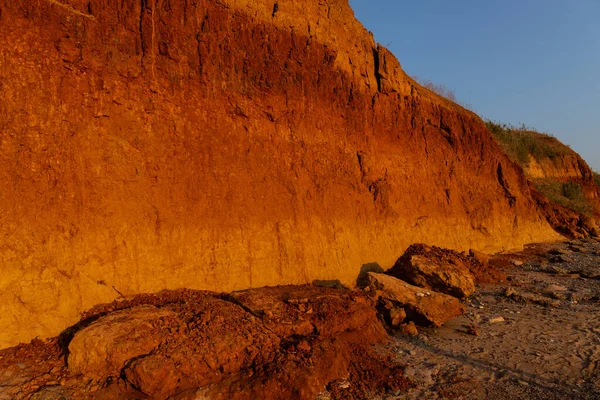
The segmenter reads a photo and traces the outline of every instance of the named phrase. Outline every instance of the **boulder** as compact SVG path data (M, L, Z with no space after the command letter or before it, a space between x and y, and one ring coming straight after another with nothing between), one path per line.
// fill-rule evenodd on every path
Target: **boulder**
M387 332L378 317L373 299L357 291L303 285L260 288L226 294L186 290L161 292L155 295L143 295L99 307L78 326L70 345L69 368L72 375L100 390L108 382L121 382L128 388L133 388L148 398L160 400L173 398L248 399L261 398L310 400L331 381L348 377L350 368L357 363L371 363L370 345L388 341ZM402 310L393 312L396 322L402 318ZM97 398L118 398L107 392L106 396ZM380 368L381 362L372 363Z
M480 263L473 258L469 258L459 253L437 247L432 247L422 244L417 244L409 247L405 253L387 273L397 278L417 286L437 291L461 298L471 295L475 290L475 279L468 265L474 263Z
M391 302L404 309L406 313L406 319L425 326L440 326L449 319L460 315L465 312L465 307L454 297L445 294L427 291L407 283L389 275L369 272L367 275L367 282L369 289L369 293L374 297L381 300Z
M178 325L177 314L171 311L145 305L130 309L115 312L107 316L102 317L85 328L76 333L69 345L69 353L68 362L70 370L76 374L80 373L94 379L104 379L110 376L118 377L126 361L148 354L158 346L169 334L169 330L164 328L166 320L170 320L169 326L173 326L173 322Z

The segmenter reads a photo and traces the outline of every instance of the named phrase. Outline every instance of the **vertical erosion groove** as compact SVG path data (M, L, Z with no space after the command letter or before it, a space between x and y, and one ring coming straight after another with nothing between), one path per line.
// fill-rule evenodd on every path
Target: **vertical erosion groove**
M374 68L374 74L377 84L377 89L380 93L382 88L381 85L380 62L380 55L379 48L378 46L373 48Z

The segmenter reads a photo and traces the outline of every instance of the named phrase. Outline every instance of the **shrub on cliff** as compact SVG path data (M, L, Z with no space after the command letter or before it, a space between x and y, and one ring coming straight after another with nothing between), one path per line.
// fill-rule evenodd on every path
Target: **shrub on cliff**
M536 189L552 202L556 203L575 211L583 214L590 215L593 211L593 207L590 202L586 199L583 188L579 183L571 181L563 183L548 179L537 180L535 184Z
M500 123L487 120L486 125L497 141L512 161L516 162L522 166L529 164L530 156L537 160L549 158L551 159L568 152L568 147L549 134L540 133L523 125L519 128L509 124Z

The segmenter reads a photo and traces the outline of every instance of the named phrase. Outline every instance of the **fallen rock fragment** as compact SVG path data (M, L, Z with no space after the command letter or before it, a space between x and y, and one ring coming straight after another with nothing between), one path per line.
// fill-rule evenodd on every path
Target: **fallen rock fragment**
M156 296L143 295L114 305L118 311L105 307L92 323L76 332L69 346L69 367L72 373L81 375L86 384L85 392L95 392L103 398L118 398L119 387L134 388L142 398L165 399L240 399L259 398L312 400L330 382L347 378L352 368L369 369L364 372L374 376L379 372L370 369L370 364L381 366L381 362L374 362L370 345L387 341L389 337L377 315L373 299L355 291L304 285L253 289L228 295L197 291L166 292ZM402 308L392 307L389 312L396 324L401 325L404 316ZM398 383L402 381L402 372L398 369Z
M400 331L402 334L410 336L417 336L419 333L417 328L414 323L415 322L411 322L402 325Z
M479 331L476 325L468 325L464 326L465 330L461 332L474 336L479 336Z
M469 256L478 262L482 264L480 265L487 266L489 263L489 257L488 255L478 251L471 249L469 251Z
M532 293L522 293L513 288L507 288L504 293L505 296L517 302L524 303L536 304L541 305L545 307L551 307L555 308L560 306L560 301L536 294Z
M502 317L497 317L489 319L489 323L493 324L505 322L505 319Z
M467 265L479 262L454 251L440 248L435 246L431 247L423 244L416 244L409 247L392 268L387 273L397 278L405 281L413 285L437 291L460 298L469 297L475 290L475 279Z
M569 263L574 261L573 259L564 255L557 255L549 258L550 261L554 263Z
M542 272L543 272L555 274L565 274L568 272L563 268L561 268L557 266L553 265L548 265L540 267Z
M548 253L554 255L565 255L570 254L570 251L568 249L560 248L553 248L555 249L551 249Z
M394 277L384 274L379 274L369 272L366 278L367 283L370 288L369 294L377 299L380 299L391 302L404 309L408 320L412 321L419 325L429 326L427 325L440 326L447 320L462 314L466 308L454 297L442 293L432 292L427 296L420 297L416 294L423 293L422 289L411 285Z
M396 328L402 324L406 318L406 313L403 308L393 308L389 310L389 323L392 327Z
M178 320L175 312L145 305L124 311L119 311L99 319L77 333L69 344L69 355L68 362L70 370L75 373L80 373L92 378L98 379L113 376L118 377L125 363L129 360L149 353L156 348L170 334L164 320L169 320L169 326L179 327L184 323Z

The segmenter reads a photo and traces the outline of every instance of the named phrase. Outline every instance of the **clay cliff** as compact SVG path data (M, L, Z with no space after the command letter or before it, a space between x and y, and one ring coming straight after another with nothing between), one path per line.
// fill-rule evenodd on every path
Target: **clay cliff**
M580 238L599 235L600 231L597 225L600 215L600 187L595 174L579 154L553 136L522 127L518 128L509 125L486 121L487 126L510 159L522 167L531 187L533 196L541 213L545 216L553 228L562 234L572 238Z
M551 157L538 157L539 159L530 156L530 162L523 166L524 171L534 188L533 194L541 209L552 226L562 234L575 238L585 237L591 235L596 236L600 234L597 223L600 219L600 188L594 178L594 173L580 155L554 138L552 138L561 149L561 153Z
M0 348L55 334L78 320L81 312L91 306L138 293L185 287L221 291L280 284L297 284L319 279L337 279L352 285L364 264L377 263L388 269L411 243L420 242L461 250L499 251L559 238L537 210L522 170L504 155L479 117L423 88L405 74L397 60L355 19L347 0L181 0L122 0L0 0L0 209Z

